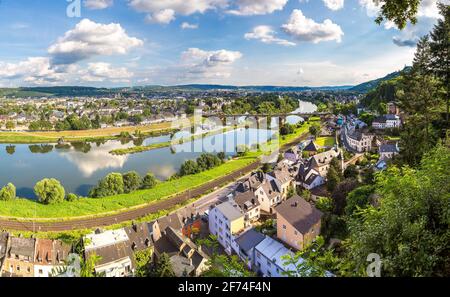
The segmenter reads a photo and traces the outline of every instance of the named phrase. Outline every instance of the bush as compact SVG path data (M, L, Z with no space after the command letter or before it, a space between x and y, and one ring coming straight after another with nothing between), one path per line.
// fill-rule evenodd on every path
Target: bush
M71 193L70 193L66 196L66 200L70 202L76 201L79 197L75 194Z
M142 189L150 189L155 187L157 183L157 180L153 174L154 173L148 172L144 178L143 177L142 184Z
M190 175L199 173L200 171L198 164L195 161L191 160L186 160L182 165L180 169L180 176Z
M12 200L16 198L16 188L12 183L8 183L7 185L3 187L0 191L0 200L7 201Z
M133 192L141 187L142 181L140 176L137 172L133 171L123 174L124 192L127 193Z
M64 189L58 180L51 178L53 179L44 179L38 182L34 187L34 191L38 198L40 203L47 204L52 204L59 203L64 201L65 195L65 191Z
M115 195L124 193L124 182L122 174L118 173L109 173L105 178L101 180L97 186L93 189L91 190L90 195L92 197L97 198Z

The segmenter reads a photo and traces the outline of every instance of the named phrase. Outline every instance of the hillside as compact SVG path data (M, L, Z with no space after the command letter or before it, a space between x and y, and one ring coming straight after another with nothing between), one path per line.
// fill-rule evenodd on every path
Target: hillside
M401 75L402 71L407 71L411 68L407 65L403 70L394 72L387 75L385 77L370 81L360 84L349 89L351 91L362 93L368 93L369 91L373 90L378 87L381 83L385 81L389 81L396 78Z

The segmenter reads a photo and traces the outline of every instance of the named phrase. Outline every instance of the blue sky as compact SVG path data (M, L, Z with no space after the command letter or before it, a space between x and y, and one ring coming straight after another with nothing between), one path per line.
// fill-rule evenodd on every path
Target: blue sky
M371 0L84 0L41 0L0 0L0 87L54 85L124 86L156 84L169 85L191 83L204 83L246 85L287 85L291 86L352 85L382 76L411 63L417 38L430 30L438 17L435 0L422 0L418 24L399 31L388 23L377 25L373 22L378 10ZM68 5L80 9L80 15L74 17L67 14Z

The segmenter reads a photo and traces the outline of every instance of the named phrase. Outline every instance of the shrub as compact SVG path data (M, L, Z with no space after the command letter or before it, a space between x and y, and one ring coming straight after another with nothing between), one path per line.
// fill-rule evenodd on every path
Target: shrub
M140 176L137 172L133 171L131 171L124 174L123 175L124 192L127 193L133 192L134 191L140 188L141 186L142 181Z
M109 173L105 178L101 180L97 186L93 189L91 190L90 195L92 197L97 198L115 195L124 193L124 182L122 174L118 173Z
M65 191L64 189L58 180L52 178L50 179L44 179L38 182L34 187L34 191L38 198L40 203L47 204L52 204L59 203L64 201L65 195Z
M153 174L154 173L148 172L145 176L142 181L142 189L150 189L155 187L157 183L157 180Z
M0 200L7 201L12 200L16 198L16 188L12 183L8 183L7 185L3 187L0 191Z
M76 201L79 197L75 194L71 193L70 193L66 196L66 200L70 202Z

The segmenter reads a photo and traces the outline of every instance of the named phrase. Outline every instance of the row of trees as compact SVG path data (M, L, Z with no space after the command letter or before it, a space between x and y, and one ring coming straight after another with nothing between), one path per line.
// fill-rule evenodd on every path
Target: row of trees
M195 160L188 160L183 163L177 175L179 177L189 175L197 174L204 171L211 169L220 165L224 162L226 157L223 152L220 152L216 155L208 153L203 154Z
M98 198L132 192L141 189L150 189L155 187L158 182L153 173L149 172L142 178L136 171L131 171L123 174L117 173L109 173L106 177L99 181L98 185L90 191L89 196L93 198Z

